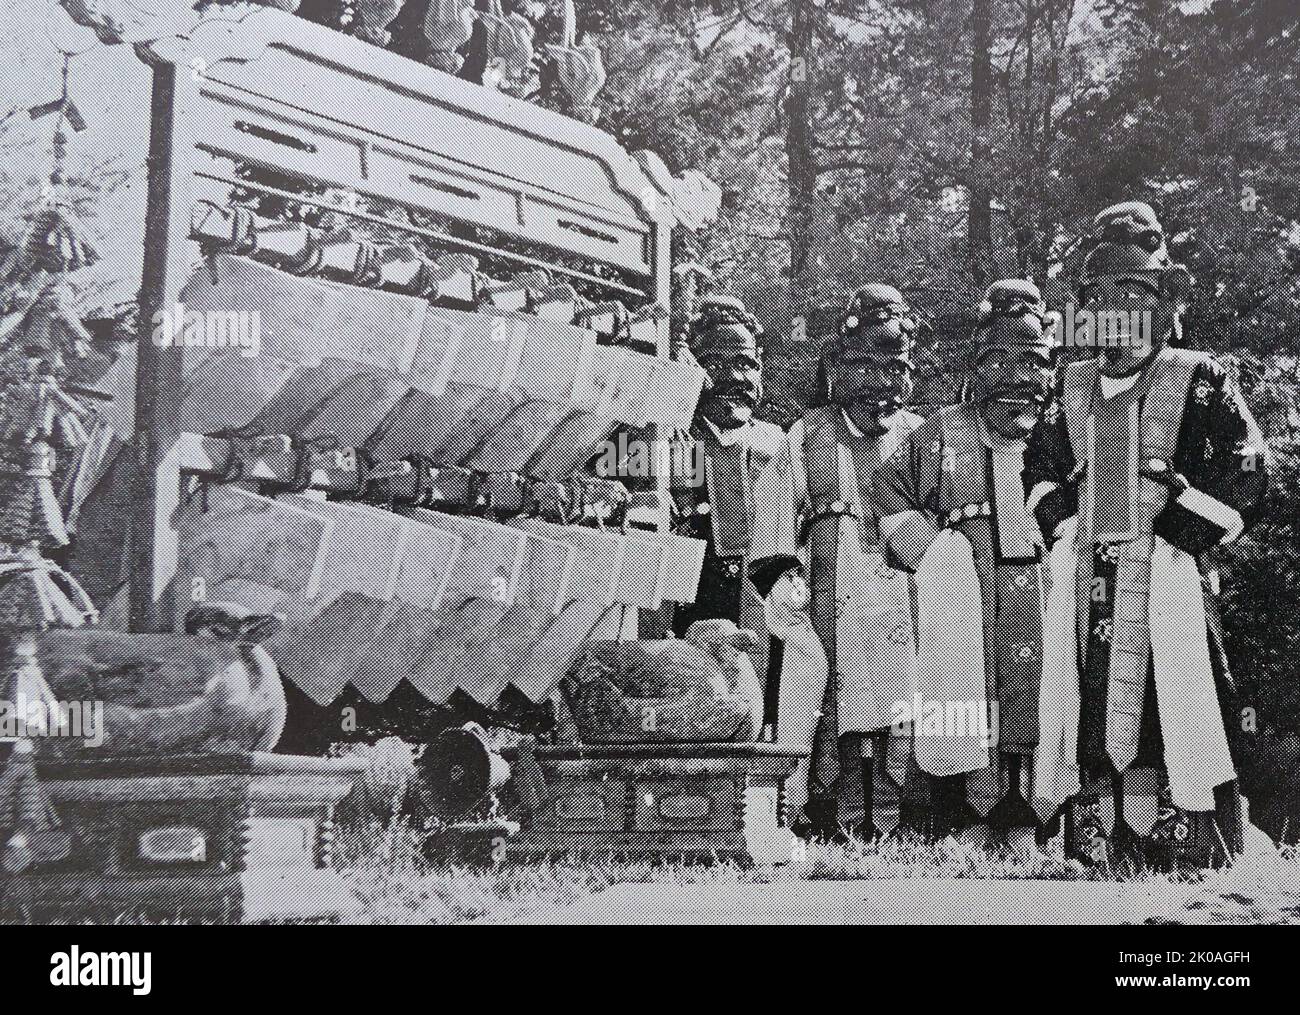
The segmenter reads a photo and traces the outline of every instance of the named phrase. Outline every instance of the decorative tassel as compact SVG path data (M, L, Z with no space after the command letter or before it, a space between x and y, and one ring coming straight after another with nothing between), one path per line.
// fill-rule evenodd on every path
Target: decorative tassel
M0 772L0 863L7 874L18 873L34 864L60 859L68 854L70 842L35 768L33 742L25 736L19 736ZM17 644L7 697L10 707L22 709L14 718L20 732L28 732L27 719L34 711L45 717L58 705L40 669L34 639L27 635Z

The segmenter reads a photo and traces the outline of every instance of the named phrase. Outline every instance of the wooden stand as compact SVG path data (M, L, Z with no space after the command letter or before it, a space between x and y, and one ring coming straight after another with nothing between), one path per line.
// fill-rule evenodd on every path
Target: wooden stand
M228 754L38 762L38 772L72 841L67 859L0 878L0 914L4 919L36 922L147 919L232 922L336 919L353 913L358 906L332 867L334 805L349 791L365 764L360 761L247 752Z
M765 743L722 743L718 744L656 744L537 747L536 756L547 786L546 798L523 823L521 834L510 841L509 850L520 857L570 853L586 856L609 854L691 859L737 859L762 864L788 864L795 847L785 808L785 782L806 752L788 745Z

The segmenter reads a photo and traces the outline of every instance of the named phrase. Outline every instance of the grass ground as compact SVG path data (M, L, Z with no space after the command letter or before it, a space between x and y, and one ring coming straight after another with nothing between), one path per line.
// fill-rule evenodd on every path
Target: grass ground
M479 865L427 862L421 852L422 833L399 821L386 830L345 830L339 839L338 864L346 880L362 899L361 923L440 924L507 921L539 909L566 906L615 884L675 884L761 883L807 879L846 881L907 878L937 878L1069 880L1170 880L1170 876L1147 871L1112 872L1083 866L1062 856L1057 842L1046 853L1027 856L966 846L949 839L935 844L902 839L869 844L853 840L843 845L810 844L806 854L783 868L744 867L733 862L705 863L630 861L612 857L581 862L567 856L519 864L506 859ZM1261 847L1231 868L1203 874L1190 889L1189 902L1181 912L1152 912L1148 923L1300 923L1300 855L1294 850Z

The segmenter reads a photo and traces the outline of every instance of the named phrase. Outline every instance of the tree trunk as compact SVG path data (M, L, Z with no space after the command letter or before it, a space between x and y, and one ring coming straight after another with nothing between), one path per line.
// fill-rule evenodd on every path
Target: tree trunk
M972 61L971 76L971 163L970 167L968 237L971 274L976 289L981 290L988 284L992 257L991 222L991 170L990 135L993 86L991 56L992 37L991 0L973 0L971 20Z
M811 118L811 82L813 71L813 0L791 0L791 23L789 39L790 75L786 112L787 116L786 147L788 161L789 237L791 260L791 278L790 309L795 316L807 313L816 284L810 261L813 208L817 172L813 159L813 132Z

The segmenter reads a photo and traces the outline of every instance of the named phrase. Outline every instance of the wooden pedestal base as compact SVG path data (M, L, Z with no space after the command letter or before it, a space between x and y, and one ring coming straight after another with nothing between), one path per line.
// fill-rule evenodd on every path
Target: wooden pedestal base
M35 922L133 919L236 922L339 919L356 911L356 903L332 868L334 805L349 792L365 762L353 759L326 759L256 752L38 763L38 772L72 844L65 859L0 877L0 914L4 919Z
M570 853L588 856L610 854L663 857L737 859L762 864L783 864L790 861L795 846L785 810L785 782L804 753L800 748L768 743L537 747L536 756L546 782L546 798L524 822L520 835L509 840L509 852L522 856Z

